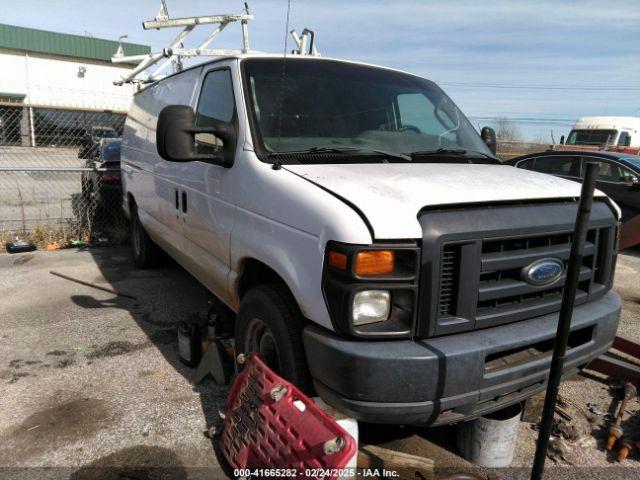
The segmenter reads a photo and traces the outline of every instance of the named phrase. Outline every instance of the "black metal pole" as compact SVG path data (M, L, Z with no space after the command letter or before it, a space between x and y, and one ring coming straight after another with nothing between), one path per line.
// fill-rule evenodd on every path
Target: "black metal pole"
M578 285L580 269L582 264L584 243L586 238L588 223L591 211L598 167L597 163L587 163L585 175L581 193L563 294L550 370L542 416L530 480L541 480L543 473L556 404L559 386L563 369L575 298Z

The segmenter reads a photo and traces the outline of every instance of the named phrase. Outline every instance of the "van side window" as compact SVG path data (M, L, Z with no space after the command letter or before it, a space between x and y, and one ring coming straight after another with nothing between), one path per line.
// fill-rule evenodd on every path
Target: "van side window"
M235 104L230 71L226 69L212 71L205 77L197 109L195 122L197 126L214 126L230 122L234 119L235 113ZM195 148L198 153L207 154L215 153L218 149L222 147L222 141L212 134L196 134L195 139Z

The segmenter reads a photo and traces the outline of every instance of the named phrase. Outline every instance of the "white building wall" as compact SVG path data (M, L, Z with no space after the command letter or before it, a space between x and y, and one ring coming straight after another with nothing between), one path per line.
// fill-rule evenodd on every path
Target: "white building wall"
M130 68L99 61L0 49L0 92L27 94L24 103L45 106L70 107L78 109L106 109L118 111L127 111L134 91L133 85L114 86L113 82L129 72ZM85 69L84 77L78 75L81 67Z

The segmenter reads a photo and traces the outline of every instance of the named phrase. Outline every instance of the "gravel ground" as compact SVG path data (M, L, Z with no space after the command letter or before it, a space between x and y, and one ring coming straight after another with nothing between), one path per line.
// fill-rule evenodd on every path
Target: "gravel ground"
M148 272L131 268L126 248L87 251L68 250L0 256L0 293L0 379L0 467L53 467L59 478L91 478L92 468L121 467L131 470L133 478L147 478L144 467L168 467L169 478L182 478L184 469L189 468L192 476L222 477L211 442L203 434L224 402L226 393L208 381L195 388L188 382L193 372L180 363L176 354L175 322L206 313L209 293L176 265ZM51 270L135 296L135 300L80 285L50 274ZM17 476L27 471L31 477L32 470L14 470Z
M215 421L217 410L223 407L227 392L208 380L195 388L188 382L194 370L184 367L176 357L176 322L206 314L210 294L188 274L170 261L161 269L142 271L132 268L125 248L36 252L17 255L0 255L0 346L0 478L215 478L223 477L212 442L202 434ZM564 382L560 393L574 419L578 438L560 443L554 451L555 460L548 460L547 478L640 478L640 465L635 455L618 465L602 449L607 419L603 413L611 411L612 393L604 378L588 374ZM453 427L421 431L384 429L385 438L377 443L434 458L439 466L461 470L473 468L456 454ZM640 341L640 255L632 252L619 257L615 287L625 299L620 333ZM500 471L474 471L481 476L495 478L527 478L536 436L532 423L522 422L513 468ZM137 297L132 299L75 283L51 274L50 270ZM628 406L636 424L637 401ZM370 438L380 434L365 426L364 435ZM535 401L530 410L535 413Z

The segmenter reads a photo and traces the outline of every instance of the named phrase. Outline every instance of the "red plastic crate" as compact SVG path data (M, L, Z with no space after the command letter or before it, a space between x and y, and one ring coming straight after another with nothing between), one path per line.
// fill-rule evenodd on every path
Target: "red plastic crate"
M221 451L233 469L291 469L297 477L308 477L312 468L315 474L322 471L324 478L336 478L335 470L343 469L355 454L356 442L336 421L290 383L280 377L270 370L258 356L252 355L247 361L245 368L235 381L227 403L227 410L220 442ZM341 446L337 451L327 453L327 446L335 446L337 438Z

